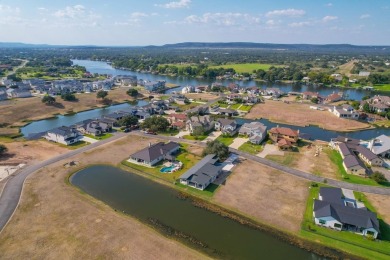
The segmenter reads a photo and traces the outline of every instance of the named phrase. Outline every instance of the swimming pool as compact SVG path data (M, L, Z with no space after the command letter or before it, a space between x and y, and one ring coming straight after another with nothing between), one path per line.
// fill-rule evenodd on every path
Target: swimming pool
M165 173L169 173L176 167L173 165L168 167L163 167L160 171L160 172Z

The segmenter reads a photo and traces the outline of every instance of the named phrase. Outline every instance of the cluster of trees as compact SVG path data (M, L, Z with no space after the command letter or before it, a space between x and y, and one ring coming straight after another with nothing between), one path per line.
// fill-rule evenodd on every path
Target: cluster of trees
M148 129L153 132L166 132L168 129L170 125L169 121L164 117L160 116L152 116L150 117L145 119L141 126L144 129Z
M378 183L380 184L385 183L389 182L388 181L384 175L385 174L383 174L380 172L375 172L369 177Z
M51 105L55 103L56 101L57 100L53 97L49 95L46 95L41 99L42 103L43 103L47 105Z
M131 89L127 90L126 94L127 92L127 96L128 95L132 97L136 97L140 94L139 93L136 89L130 88Z
M205 156L209 154L216 154L221 160L225 160L229 155L229 148L224 144L217 140L215 140L207 142L207 146L204 149L202 154Z
M96 94L96 97L101 99L103 100L108 96L108 92L103 90L99 90Z
M61 98L66 101L76 101L77 99L75 95L76 94L70 93L63 93L62 95L61 93Z
M124 117L118 121L118 125L121 126L130 126L137 125L139 120L138 119L137 117L133 115L129 115L129 116Z
M389 84L390 82L390 73L384 74L375 73L371 73L368 78L368 81L372 83L373 84Z

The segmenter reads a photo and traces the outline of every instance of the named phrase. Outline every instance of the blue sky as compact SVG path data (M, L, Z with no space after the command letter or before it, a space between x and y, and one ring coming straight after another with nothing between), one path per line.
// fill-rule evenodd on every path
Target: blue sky
M346 43L364 45L390 45L390 0L336 0L332 1L312 0L286 0L282 1L260 0L233 1L223 0L102 0L55 1L51 0L0 0L0 42L17 42L80 45L84 44L129 46L152 45L192 41L201 42L230 42L234 41L276 43L309 43L313 44L336 43Z

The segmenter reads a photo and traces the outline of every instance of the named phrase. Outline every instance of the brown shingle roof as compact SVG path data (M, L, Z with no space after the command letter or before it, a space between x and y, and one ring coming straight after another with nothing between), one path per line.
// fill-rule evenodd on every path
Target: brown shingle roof
M270 128L270 133L285 135L287 136L298 137L299 134L297 130L289 129L291 128L279 127L275 127L271 129Z

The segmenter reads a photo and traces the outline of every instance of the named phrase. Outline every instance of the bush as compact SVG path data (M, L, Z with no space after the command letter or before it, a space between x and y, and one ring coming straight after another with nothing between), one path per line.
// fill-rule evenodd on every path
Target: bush
M381 172L375 172L369 177L378 183L384 183L388 181L385 177Z

